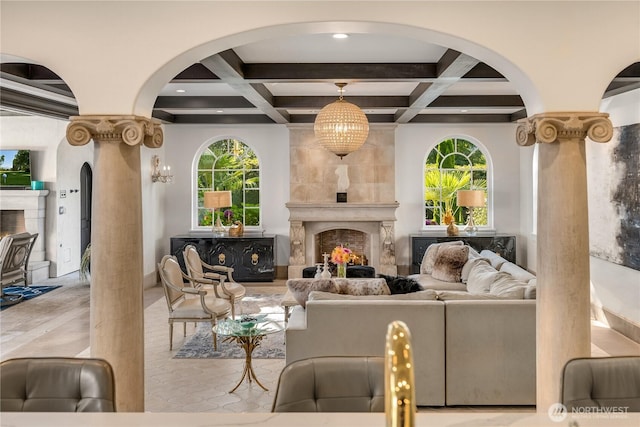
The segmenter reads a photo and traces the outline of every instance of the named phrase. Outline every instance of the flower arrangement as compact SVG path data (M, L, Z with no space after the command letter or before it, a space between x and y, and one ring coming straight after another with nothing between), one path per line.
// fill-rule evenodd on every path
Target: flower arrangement
M447 210L444 216L444 223L447 225L455 224L455 220L452 212L450 211L452 210Z
M351 258L353 253L351 250L340 245L336 247L332 250L331 257L331 261L336 264L344 264L349 262Z
M226 209L225 211L224 209L223 215L227 224L232 224L233 212L231 209Z

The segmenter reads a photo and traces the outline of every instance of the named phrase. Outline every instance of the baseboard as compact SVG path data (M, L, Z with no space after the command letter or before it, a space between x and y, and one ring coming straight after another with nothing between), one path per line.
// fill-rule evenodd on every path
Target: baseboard
M620 333L630 339L640 344L640 325L633 322L609 311L606 308L602 307L599 311L604 315L606 323L608 324L610 328Z

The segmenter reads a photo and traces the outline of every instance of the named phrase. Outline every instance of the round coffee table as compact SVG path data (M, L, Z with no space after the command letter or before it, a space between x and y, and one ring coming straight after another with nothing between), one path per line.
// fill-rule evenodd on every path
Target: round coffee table
M259 346L263 338L267 335L279 332L283 330L282 325L265 317L266 315L259 314L250 316L257 320L245 322L246 315L237 320L229 319L225 319L217 323L213 328L215 334L225 337L222 342L229 342L234 341L244 349L245 353L245 362L242 377L236 385L230 392L231 394L238 388L245 378L250 383L254 380L263 390L268 391L266 387L260 383L256 376L252 366L252 354L255 348Z

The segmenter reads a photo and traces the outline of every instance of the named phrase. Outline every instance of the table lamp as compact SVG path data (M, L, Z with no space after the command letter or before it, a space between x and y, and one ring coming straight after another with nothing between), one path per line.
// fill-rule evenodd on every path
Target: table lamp
M473 215L474 208L485 206L485 193L481 190L459 190L457 193L457 206L466 207L468 210L467 224L464 230L468 236L475 236L478 229L474 222Z
M212 209L215 214L216 209L232 206L232 198L231 191L211 191L204 193L204 207L207 208ZM213 227L213 231L215 235L220 236L224 235L225 231L220 218L220 211L218 210L217 218Z

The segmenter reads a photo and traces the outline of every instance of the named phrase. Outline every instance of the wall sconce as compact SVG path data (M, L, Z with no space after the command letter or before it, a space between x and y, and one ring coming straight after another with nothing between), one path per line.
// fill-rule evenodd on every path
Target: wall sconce
M173 176L170 171L170 166L166 166L160 167L161 163L159 156L155 155L152 158L152 182L172 183L173 179Z

